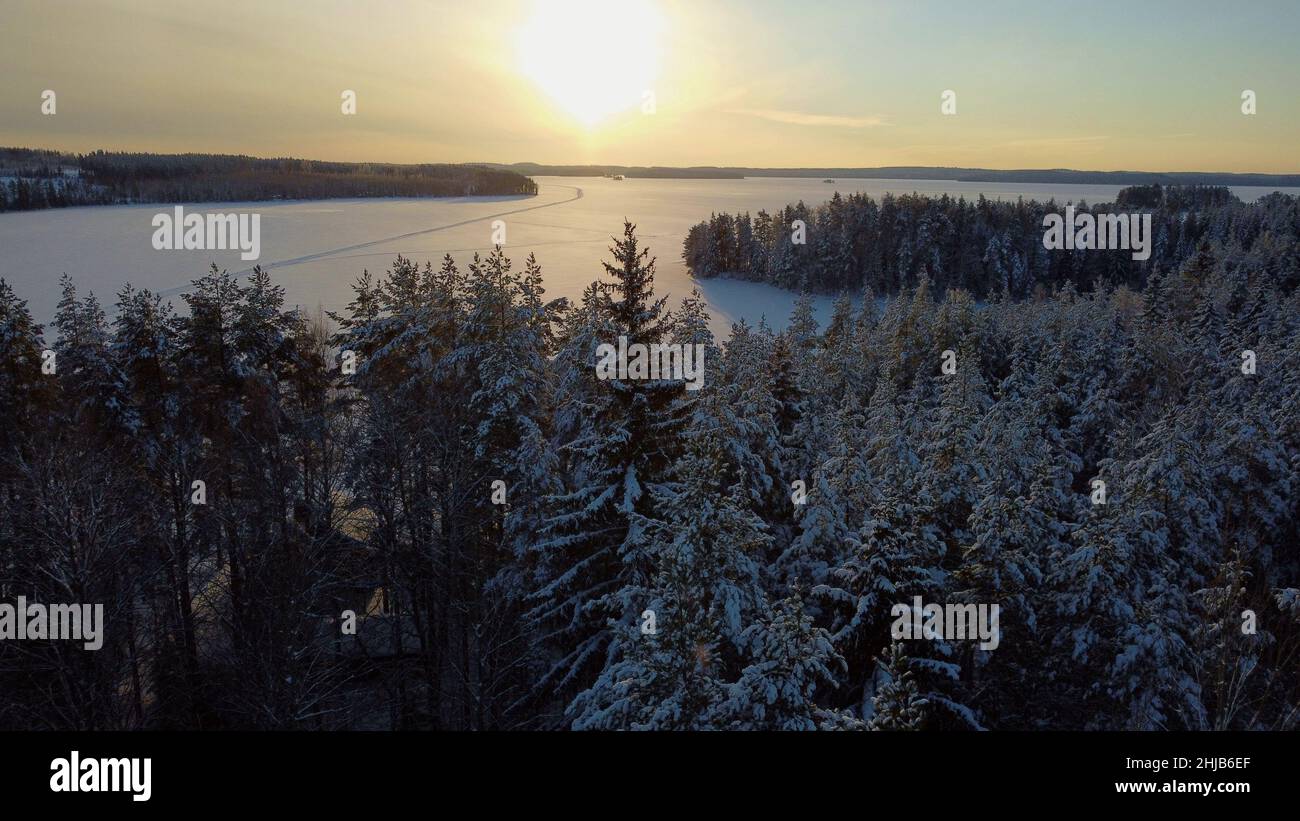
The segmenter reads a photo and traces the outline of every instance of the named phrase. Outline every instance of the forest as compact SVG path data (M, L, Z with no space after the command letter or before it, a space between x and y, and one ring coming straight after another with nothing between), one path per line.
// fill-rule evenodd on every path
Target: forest
M689 229L681 255L692 274L700 279L721 276L769 283L782 288L832 294L869 288L877 295L892 295L928 279L937 293L958 288L983 301L999 293L1013 299L1047 295L1068 281L1080 292L1122 285L1142 289L1153 271L1174 272L1207 239L1221 244L1223 253L1252 267L1264 267L1285 292L1300 284L1300 224L1294 198L1276 192L1251 203L1243 203L1226 188L1213 186L1163 186L1156 184L1122 188L1114 204L1074 203L1075 211L1097 215L1116 208L1151 213L1155 241L1150 260L1136 262L1126 250L1059 252L1044 248L1044 214L1063 212L1065 203L954 198L887 194L878 201L865 195L834 196L822 206L790 205L773 214L717 214Z
M784 330L737 322L727 340L714 339L698 292L673 306L653 295L655 261L629 222L578 303L546 299L539 260L514 261L502 250L432 265L398 257L383 275L360 275L349 307L334 314L290 312L267 272L239 280L215 268L195 281L178 311L147 290L122 289L111 312L68 280L51 328L38 326L20 295L0 280L0 597L105 604L103 649L53 641L0 642L0 729L1011 730L1295 729L1300 718L1300 332L1295 197L1193 204L1177 218L1161 194L1158 249L1139 271L1125 253L1044 254L1033 246L1044 203L850 197L753 221L716 216L686 240L692 269L841 293L823 326L805 293ZM705 345L703 389L673 380L597 379L596 348L618 340ZM891 609L918 596L929 602L1000 606L999 642L892 637ZM808 246L790 248L786 219L808 219Z
M0 211L20 211L77 206L146 203L183 203L379 197L454 197L476 195L536 195L537 185L530 179L512 171L476 165L357 163L325 162L288 158L266 159L232 155L188 154L174 155L96 151L80 155L30 149L0 148Z

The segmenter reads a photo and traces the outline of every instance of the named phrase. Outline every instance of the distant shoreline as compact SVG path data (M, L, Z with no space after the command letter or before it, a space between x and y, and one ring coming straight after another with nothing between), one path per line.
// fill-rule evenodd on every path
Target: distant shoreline
M741 179L749 177L860 179L902 179L977 182L1112 185L1200 185L1300 187L1300 174L1224 172L1083 171L1068 169L1028 169L1006 170L954 167L905 166L845 168L771 168L696 166L690 167L595 165L547 165L535 163L478 163L484 166L532 176L602 177L619 173L628 178L657 179Z
M239 155L127 153L96 151L86 154L72 154L36 149L0 148L0 211L28 211L84 206L229 202L263 202L360 198L506 196L537 194L536 182L513 171L473 165L431 164L411 165L325 162L288 158L263 159Z

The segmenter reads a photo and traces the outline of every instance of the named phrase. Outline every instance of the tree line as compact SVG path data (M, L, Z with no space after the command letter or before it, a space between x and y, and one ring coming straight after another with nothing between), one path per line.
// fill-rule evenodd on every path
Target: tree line
M97 151L80 155L35 150L0 148L0 212L91 205L384 197L445 197L479 195L536 195L536 182L512 171L478 165L351 163L327 162L287 158L263 159L244 156L197 154L170 155Z
M1154 271L1175 271L1205 241L1213 241L1229 255L1274 268L1280 285L1289 290L1300 284L1300 218L1294 197L1274 193L1246 205L1222 187L1150 185L1121 189L1115 204L1076 204L1076 212L1096 214L1143 210L1152 214L1151 258L1137 261L1129 250L1076 250L1064 253L1044 248L1044 215L1064 211L1055 201L990 201L982 195L977 199L887 194L878 201L863 194L835 195L828 203L811 208L801 202L772 213L715 214L688 230L681 255L692 274L702 278L722 276L769 283L783 288L833 294L870 288L878 295L896 294L927 278L938 293L957 287L983 301L999 293L1018 299L1051 292L1068 282L1079 292L1122 285L1141 290Z

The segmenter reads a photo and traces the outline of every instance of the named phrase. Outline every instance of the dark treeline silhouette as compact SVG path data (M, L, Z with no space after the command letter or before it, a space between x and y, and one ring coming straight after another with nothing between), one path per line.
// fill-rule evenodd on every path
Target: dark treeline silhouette
M1300 282L1300 214L1295 197L1275 193L1246 205L1224 188L1205 186L1153 186L1122 189L1115 204L1076 207L1094 213L1151 213L1150 259L1135 260L1130 250L1053 251L1044 247L1044 214L1065 212L1056 202L968 200L960 197L886 194L879 202L865 195L839 196L813 209L800 202L773 214L717 214L690 229L684 242L683 259L697 277L727 276L768 283L790 289L827 293L870 288L878 295L895 294L927 278L938 292L959 287L982 300L1000 292L1018 299L1068 283L1083 293L1099 286L1144 287L1152 271L1175 271L1204 240L1211 240L1248 264L1275 269L1279 287L1290 289ZM792 227L799 220L805 225L804 244L795 242Z
M528 175L569 176L600 176L622 174L629 178L735 179L750 178L815 178L897 180L936 180L950 182L1037 183L1052 184L1142 186L1237 186L1300 187L1300 174L1208 172L1090 171L1064 169L993 169L929 166L784 168L697 166L692 167L595 165L550 165L531 162L518 162L510 164L485 163L491 167L510 169Z
M1167 211L1182 212L1205 209L1210 206L1223 206L1241 203L1228 188L1220 186L1187 185L1177 186L1162 186L1157 184L1126 187L1118 192L1115 205L1120 208L1143 209L1151 210L1161 208Z
M549 165L527 162L509 164L486 163L488 167L504 169L531 176L600 177L614 175L622 175L628 178L671 179L743 179L745 174L734 170L724 170L712 167L686 167L595 165Z
M976 300L966 289L937 294L926 276L887 299L840 297L824 329L804 296L784 332L742 323L718 346L698 294L671 311L652 296L654 264L629 225L611 249L613 260L576 306L546 299L535 258L518 268L498 249L462 268L447 256L437 268L399 258L382 278L364 274L336 324L284 310L281 292L260 269L246 283L214 270L194 283L179 314L146 291L122 290L114 320L68 281L48 338L10 287L0 281L0 574L4 601L104 602L108 617L103 650L46 640L0 641L0 728L252 728L1295 729L1300 702L1300 510L1300 300L1282 244L1202 241L1179 268L1150 275L1143 290L1103 286L1081 295L1069 279L1037 300ZM704 345L704 383L598 379L597 346L618 339ZM941 638L892 641L893 607L917 596L934 603L1000 605L998 647ZM1228 227L1283 212L1286 200L1214 210ZM951 202L898 198L897 213L967 213ZM1009 219L1030 207L978 205Z
M26 149L0 149L0 211L38 209L88 205L346 198L359 197L440 197L478 195L535 195L538 190L533 180L511 171L475 165L433 164L411 165L325 162L287 158L263 159L237 155L120 153L99 151L81 155Z

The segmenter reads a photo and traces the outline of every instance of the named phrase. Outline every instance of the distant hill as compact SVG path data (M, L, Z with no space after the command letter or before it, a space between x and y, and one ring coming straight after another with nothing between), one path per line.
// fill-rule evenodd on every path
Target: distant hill
M448 197L474 195L536 195L536 183L515 171L477 165L435 164L340 163L288 158L265 159L239 155L123 153L98 151L81 155L33 149L0 148L0 210L25 210L84 205L385 197Z
M507 170L526 175L566 176L579 177L601 177L619 174L632 178L723 179L740 179L746 176L745 169L722 169L715 167L688 167L684 168L651 166L583 165L546 165L535 163L522 162L513 164L481 163L483 166Z
M950 167L906 166L855 168L769 168L700 166L683 168L604 165L546 165L535 163L495 164L483 163L491 167L513 170L528 175L565 176L601 176L618 173L631 178L732 179L748 177L780 177L854 179L919 179L974 182L1104 184L1121 186L1142 185L1231 185L1300 187L1300 174L1272 174L1209 172L1084 171L1066 169L1030 169L1008 170Z

